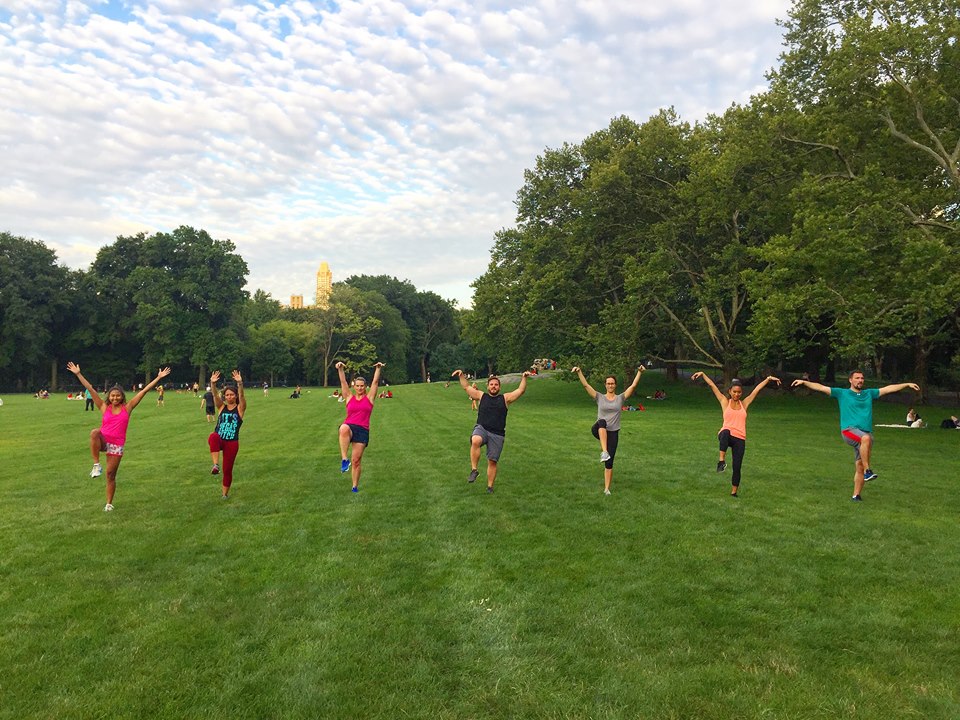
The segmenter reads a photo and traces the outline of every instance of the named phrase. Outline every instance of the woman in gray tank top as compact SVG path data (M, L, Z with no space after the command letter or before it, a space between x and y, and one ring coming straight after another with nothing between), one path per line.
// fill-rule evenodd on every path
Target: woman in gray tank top
M625 401L633 395L645 368L641 365L637 369L637 373L631 385L621 394L616 393L617 381L614 376L606 376L605 381L605 393L598 393L587 381L579 367L572 368L572 372L576 372L581 383L587 392L597 403L598 411L598 419L591 429L594 436L599 440L601 449L600 461L604 463L604 495L611 495L610 488L614 458L617 450L621 411Z

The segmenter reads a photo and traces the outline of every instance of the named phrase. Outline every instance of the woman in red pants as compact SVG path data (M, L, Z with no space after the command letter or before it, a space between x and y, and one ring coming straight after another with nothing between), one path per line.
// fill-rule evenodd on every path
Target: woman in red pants
M213 372L210 381L216 407L219 412L215 429L208 439L213 465L211 474L221 474L220 453L223 453L222 472L222 498L227 499L233 478L233 467L239 448L239 433L246 407L241 374L238 370L232 370L232 376L236 384L225 387L222 393L217 392L216 384L220 377L220 371Z

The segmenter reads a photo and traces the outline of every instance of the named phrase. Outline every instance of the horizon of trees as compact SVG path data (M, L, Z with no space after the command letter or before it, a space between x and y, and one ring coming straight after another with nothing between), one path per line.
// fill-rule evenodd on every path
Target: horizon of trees
M42 242L0 233L0 387L56 386L58 369L70 357L103 379L145 377L161 364L175 364L203 383L209 367L235 367L260 380L328 384L337 359L355 371L383 359L390 383L441 376L458 366L479 373L525 368L538 356L616 373L653 358L673 372L682 364L715 370L727 379L772 368L832 377L837 366L863 366L875 376L957 388L960 374L960 18L944 0L796 0L784 26L784 54L769 74L770 89L693 125L665 108L641 124L623 115L580 142L544 150L517 193L517 223L496 233L487 271L475 280L472 310L388 275L354 276L335 286L329 309L291 310L258 289L251 298L243 289L248 268L232 244L185 225L171 232L120 238L102 249L88 271L68 271Z

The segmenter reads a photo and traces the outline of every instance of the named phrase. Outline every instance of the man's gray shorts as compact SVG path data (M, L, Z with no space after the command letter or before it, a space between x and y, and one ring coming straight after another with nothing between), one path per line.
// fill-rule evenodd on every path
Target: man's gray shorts
M841 430L841 435L845 443L851 446L854 451L855 461L859 461L861 459L860 454L860 445L863 437L871 434L856 428L846 428Z
M482 441L481 445L486 445L487 449L486 453L487 459L497 463L502 452L504 443L505 436L492 433L485 429L481 425L477 424L472 432L472 436L479 436Z

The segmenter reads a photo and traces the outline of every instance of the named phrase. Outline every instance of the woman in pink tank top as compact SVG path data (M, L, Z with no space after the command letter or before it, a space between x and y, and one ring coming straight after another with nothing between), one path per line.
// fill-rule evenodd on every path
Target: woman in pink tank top
M743 389L741 381L736 379L732 380L728 396L724 396L710 377L702 372L697 372L690 377L694 381L702 377L713 392L723 411L723 424L718 434L720 450L717 472L723 472L726 467L726 453L728 449L732 452L733 458L731 497L738 497L742 463L745 450L747 409L764 387L770 382L774 382L779 386L782 381L771 375L757 385L749 396L742 398Z
M347 383L343 362L337 362L335 366L338 370L341 387L341 396L346 398L346 419L339 429L339 441L341 452L341 473L352 469L352 492L358 492L358 485L362 469L361 465L363 453L369 442L370 417L372 413L382 369L386 363L378 362L374 364L375 370L371 384L368 390L365 378L358 376L353 379L352 386Z
M161 369L153 380L143 388L127 403L124 391L118 386L112 387L107 394L107 401L103 400L94 388L81 373L80 367L72 362L68 362L67 367L90 393L96 408L102 412L101 428L92 430L90 435L91 451L94 462L90 477L99 477L102 473L100 458L101 452L105 452L107 457L106 504L103 511L111 511L115 508L112 503L115 492L117 471L123 454L130 414L148 392L162 379L171 373L170 367Z

